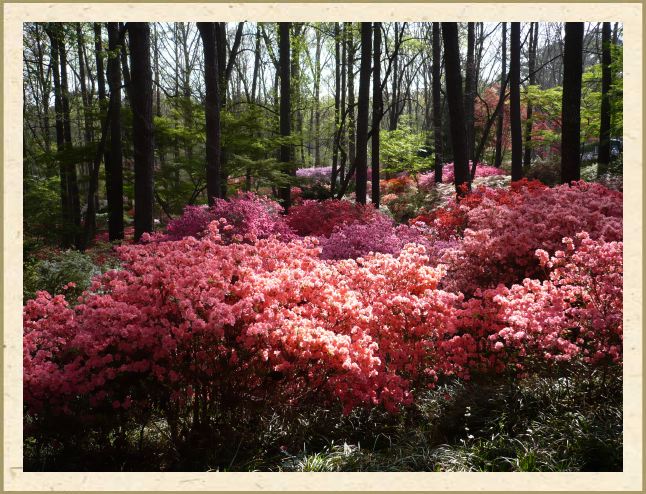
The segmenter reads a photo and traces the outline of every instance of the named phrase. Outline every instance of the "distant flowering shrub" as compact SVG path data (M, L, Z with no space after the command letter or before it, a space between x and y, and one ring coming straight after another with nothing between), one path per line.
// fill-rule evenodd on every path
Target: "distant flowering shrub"
M393 194L397 194L408 191L413 188L414 184L413 179L406 175L402 175L402 176L390 179L385 179L380 181L380 187L384 195Z
M308 181L321 183L324 182L330 182L332 173L332 166L324 166L320 167L300 168L296 170L296 176L300 178L304 179Z
M384 253L398 255L406 243L417 243L428 247L429 243L420 230L414 227L406 225L395 225L393 220L385 216L377 215L367 223L353 223L336 226L329 238L321 237L320 244L322 250L321 257L325 259L344 259L361 257L371 253Z
M175 240L190 236L198 237L204 234L209 223L215 220L226 219L228 226L227 232L222 232L226 241L238 236L243 237L266 238L271 235L277 235L287 240L295 235L290 228L286 225L281 206L276 202L266 197L256 195L252 193L240 193L229 199L216 199L212 207L202 206L187 206L182 216L170 222L167 228L165 240Z
M499 168L486 165L482 163L478 163L476 167L476 173L475 178L478 178L492 176L502 176L506 175L505 171ZM418 175L418 182L420 189L428 190L435 186L435 175L434 170ZM444 163L442 171L442 183L453 183L455 179L454 168L454 163ZM469 160L469 171L471 171L472 162Z
M323 201L306 200L301 204L290 208L287 218L287 224L301 236L329 236L337 225L342 225L355 222L366 223L380 214L373 206L369 205L364 206L345 200L328 199Z

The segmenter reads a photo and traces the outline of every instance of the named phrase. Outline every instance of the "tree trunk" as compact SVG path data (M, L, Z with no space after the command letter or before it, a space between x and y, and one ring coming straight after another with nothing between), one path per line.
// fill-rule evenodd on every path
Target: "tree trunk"
M610 132L611 120L610 97L610 88L612 83L611 68L611 27L609 22L604 22L602 28L602 93L601 98L600 131L598 157L598 176L602 175L607 171L610 160Z
M331 189L331 195L333 196L335 191L336 179L338 170L339 148L338 138L339 134L341 103L341 94L342 90L341 85L341 50L340 46L341 42L340 38L341 34L340 29L340 23L334 22L335 51L335 70L334 117L334 138L332 154Z
M446 80L446 89L450 118L451 141L453 150L455 183L456 192L459 197L464 195L470 188L469 174L465 130L464 101L462 91L462 81L460 69L460 58L458 38L457 23L453 22L444 22L442 26L442 34L444 42L444 52Z
M347 66L348 114L348 124L347 128L348 134L348 159L350 164L354 163L356 153L355 114L354 105L355 107L354 82L354 56L353 23L345 23L346 27L346 44Z
M291 62L290 57L290 22L281 22L279 25L279 58L280 80L280 135L285 138L290 136L291 130L291 93L290 66ZM280 148L280 162L284 163L286 176L291 176L291 150L289 144L283 143ZM287 212L291 204L291 186L288 184L281 187L279 192L283 207Z
M523 175L522 162L522 133L520 103L520 22L511 22L510 49L510 117L512 148L512 161L511 180L516 181L521 179Z
M442 133L441 98L441 51L440 28L440 23L434 22L432 28L432 55L433 59L432 76L433 123L434 145L434 155L435 183L442 183Z
M381 22L374 22L374 29L373 75L373 98L372 121L371 154L371 200L375 208L379 208L380 200L380 126L383 109L383 96L381 86Z
M59 43L58 39L60 28L56 23L51 23L46 28L46 33L50 39L51 49L51 62L54 84L55 122L57 150L59 154L58 158L60 183L62 230L61 243L62 248L68 247L72 244L68 230L71 220L70 213L67 172L67 168L60 154L65 150L65 141L63 125L63 114L60 72Z
M367 194L367 152L368 130L370 85L371 62L372 48L372 27L370 22L361 22L361 55L358 103L357 126L356 184L356 202L362 204L366 204Z
M218 61L216 43L215 24L210 22L198 22L197 25L203 42L205 81L206 152L207 178L207 191L208 201L211 206L221 194L220 173L220 105Z
M504 125L504 111L500 111L498 114L498 118L496 130L495 155L494 164L495 167L500 168L502 164L502 145ZM507 58L507 43L506 39L507 31L507 25L504 21L502 24L502 45L501 49L502 55L502 63L500 83L500 99L504 99L505 89L505 82L507 78L506 70L507 70L506 64Z
M139 241L144 232L153 233L153 182L154 160L152 112L153 101L151 60L150 53L150 27L148 23L138 23L129 23L130 51L132 72L131 85L131 105L133 116L133 132L135 179L135 241Z
M467 27L468 31L467 38L467 54L465 78L465 118L466 128L467 150L468 160L473 161L474 156L475 144L474 104L476 88L477 82L475 78L476 74L475 57L475 23L469 22Z
M346 64L347 44L345 41L347 34L347 27L344 23L341 35L341 46L342 50L341 57L341 89L340 112L343 117L340 123L339 134L339 141L338 146L341 153L341 161L338 175L342 181L344 181L347 158L347 134L344 130L347 109L346 105L347 75L347 62Z
M71 156L66 156L66 172L69 210L70 226L73 232L74 244L76 248L80 248L82 241L81 231L80 200L76 165ZM65 43L64 33L61 28L59 42L59 50L61 77L61 96L63 115L63 132L66 150L71 150L73 146L72 138L67 69L67 53Z
M110 106L114 109L110 123L110 144L105 165L106 171L106 188L109 216L109 237L110 241L123 239L124 235L123 208L123 175L122 152L121 119L121 75L119 55L120 44L118 23L107 23L109 48L110 53L107 64L107 76L110 92Z
M532 22L530 25L529 48L528 55L528 69L529 73L528 78L528 85L531 86L536 83L535 65L536 59L536 54L538 39L538 22ZM532 120L533 108L530 100L528 98L527 105L527 116L525 132L525 142L523 166L526 168L530 166L532 154L531 145L531 136L533 124Z
M131 86L131 79L130 72L128 64L128 53L127 46L124 38L121 42L122 46L120 51L120 55L122 68L123 80L123 84L125 91L126 99L130 102L132 101ZM125 23L119 23L119 29L124 31L125 27Z
M566 22L565 27L565 38L563 60L563 85L562 108L561 174L561 183L569 183L580 179L580 114L582 71L582 61L584 22Z

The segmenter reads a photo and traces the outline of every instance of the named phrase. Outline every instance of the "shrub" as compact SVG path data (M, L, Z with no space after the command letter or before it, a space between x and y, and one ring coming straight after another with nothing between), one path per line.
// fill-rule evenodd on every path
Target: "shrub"
M223 233L225 240L229 241L235 236L247 238L266 238L273 234L287 240L295 235L286 224L282 214L283 209L278 203L268 198L250 193L240 193L227 200L217 198L211 207L201 206L186 206L183 216L169 223L165 240L175 240L189 236L199 237L204 234L210 222L224 218L228 224L227 231Z
M53 294L57 294L64 290L70 300L75 300L78 295L89 287L93 277L101 272L100 268L92 262L90 256L77 251L69 250L54 254L50 259L37 261L25 264L23 296L26 299L35 297L37 292L42 290Z
M336 226L329 238L323 237L319 240L322 251L321 257L325 259L345 259L361 257L373 253L385 253L397 256L407 243L415 243L428 246L428 242L419 230L414 227L403 225L396 225L389 217L377 215L369 223L353 223Z
M329 236L337 225L341 225L358 222L365 223L376 217L379 213L372 205L363 205L344 200L329 199L324 201L305 200L302 204L290 208L287 218L287 224L301 236Z

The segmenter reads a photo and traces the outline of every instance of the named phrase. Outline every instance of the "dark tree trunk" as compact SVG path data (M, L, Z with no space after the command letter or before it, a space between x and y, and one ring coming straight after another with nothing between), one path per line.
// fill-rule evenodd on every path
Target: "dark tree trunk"
M529 48L528 55L528 72L529 70L528 82L529 86L535 85L536 81L535 67L537 46L538 40L538 22L532 22L530 26ZM531 143L531 136L533 124L532 119L533 110L531 102L528 99L527 106L527 116L525 132L525 142L523 166L526 168L530 165L532 156Z
M366 204L367 194L367 151L368 131L370 84L371 61L372 51L372 32L371 23L367 22L361 22L361 55L357 123L357 136L356 140L357 144L356 167L356 201L361 204Z
M280 134L284 137L289 137L291 132L291 104L290 87L291 83L290 76L290 22L281 22L279 25L279 58L280 80ZM280 162L284 163L285 172L288 176L292 176L291 167L291 149L289 145L284 143L280 148ZM291 205L291 188L289 184L280 188L279 192L283 207L287 211Z
M59 41L58 43L59 30L59 26L54 23L46 28L46 32L50 39L51 49L51 62L54 85L55 121L56 138L57 150L59 154L65 150L65 141L63 123L64 118L63 113L61 87L60 74ZM61 247L68 247L72 243L67 230L71 221L70 214L67 173L67 167L59 155L58 161L59 165L60 191L61 199L61 215L63 227L63 233L61 237Z
M378 209L380 202L380 126L383 109L383 96L381 86L381 22L374 22L374 42L373 65L373 98L372 121L371 154L371 200L374 206Z
M348 133L348 158L350 164L354 163L356 155L355 113L354 76L354 56L353 23L346 23L346 38L347 70L348 110L348 123L347 127Z
M465 116L466 128L467 150L468 160L472 161L474 157L475 145L474 103L477 82L476 77L475 52L475 23L469 21L468 25L467 44L467 54L465 78Z
M154 159L152 112L153 102L151 61L150 46L150 27L148 23L138 23L129 23L130 51L132 73L131 82L131 105L133 116L133 132L135 179L135 241L139 240L144 233L153 233L153 181Z
M338 146L341 153L341 161L338 174L342 182L345 177L345 173L347 158L347 133L343 132L346 119L346 110L347 68L346 60L347 46L345 42L346 32L346 27L344 23L341 35L341 47L342 51L341 56L341 81L340 112L343 117L340 123L338 134Z
M77 248L81 247L82 240L81 235L81 230L80 199L76 165L71 156L65 156L69 215L71 222L70 227L73 232L74 245ZM72 138L67 69L67 55L64 34L61 28L59 42L59 51L61 76L61 96L63 115L63 132L65 144L65 149L71 150L73 146Z
M122 39L121 43L122 47L120 51L121 67L122 65L123 84L124 88L126 97L129 103L132 99L131 88L131 80L130 71L128 63L128 51L125 39ZM125 30L125 23L119 23L120 30Z
M451 140L453 151L455 183L456 192L458 196L463 196L470 188L469 174L465 128L464 103L462 91L462 79L460 69L460 58L458 38L457 23L453 22L444 22L442 26L442 34L444 42L444 51L447 99L449 108Z
M255 37L255 47L254 64L252 80L251 99L253 102L257 102L256 98L257 94L257 87L258 77L260 65L260 42L261 44L260 28L257 26Z
M563 60L563 85L562 108L561 174L561 183L569 183L580 179L580 114L582 71L582 61L584 22L566 22L565 27L565 38Z
M334 96L335 100L334 129L335 130L334 137L332 161L331 182L331 195L333 196L335 191L336 179L338 171L339 151L339 145L338 141L339 137L340 114L341 108L341 66L342 62L340 58L341 56L341 39L340 24L336 21L334 25L335 47L335 92Z
M123 208L123 174L122 151L121 120L121 75L119 55L119 48L120 44L118 23L107 23L109 49L110 53L107 64L107 76L110 92L110 105L113 110L112 117L110 121L110 143L105 164L106 172L106 191L108 206L109 236L110 241L123 239L124 235Z
M205 79L206 155L207 196L210 205L221 195L220 148L220 105L218 59L216 49L216 38L215 23L207 22L198 22L197 24L203 43Z
M442 127L441 104L441 51L440 28L440 23L434 22L432 28L432 55L433 59L432 74L432 89L433 111L434 156L435 176L435 183L442 183Z
M522 162L522 133L520 103L520 22L511 22L510 49L510 116L512 151L512 161L511 180L516 181L521 179L523 175Z
M504 124L504 111L500 111L498 114L496 132L495 153L494 166L500 168L502 164L502 147ZM502 46L501 50L502 54L502 63L500 83L500 99L504 99L506 87L505 81L507 80L506 68L507 56L507 43L506 39L507 31L507 25L504 21L502 24Z
M611 68L611 27L609 22L604 22L602 28L602 85L599 146L598 157L598 175L600 176L607 171L610 160L610 132L611 120L610 97L610 88L612 83Z

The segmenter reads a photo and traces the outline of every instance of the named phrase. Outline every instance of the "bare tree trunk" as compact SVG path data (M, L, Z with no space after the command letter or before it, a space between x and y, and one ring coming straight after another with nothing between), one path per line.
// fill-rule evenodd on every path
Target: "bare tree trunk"
M433 121L434 147L434 177L436 183L442 183L442 126L441 103L441 51L440 28L440 23L434 22L432 28L432 55L433 59L432 76Z
M511 22L510 50L510 116L512 147L512 167L511 180L516 181L521 179L523 174L522 163L522 134L520 104L520 22Z
M528 55L528 72L529 70L528 82L529 86L535 85L536 81L535 66L537 45L538 41L538 22L534 22L530 24L529 48ZM532 156L531 143L531 136L533 124L532 119L533 110L531 101L528 98L527 107L527 116L525 134L524 160L523 165L526 169L530 165Z
M150 55L150 27L148 23L138 23L129 23L130 49L132 72L131 104L133 116L133 130L135 181L135 241L139 241L144 232L153 233L153 182L154 158L152 112L153 95L152 90L152 75Z
M334 24L335 50L335 92L334 96L335 100L334 124L334 138L332 154L331 190L331 195L334 196L337 175L338 171L339 147L339 133L341 102L341 95L342 91L341 84L341 50L340 45L341 43L340 36L341 38L340 23L336 22Z
M113 112L110 122L110 143L105 164L106 172L106 188L109 216L109 241L123 239L124 235L123 208L123 175L122 152L121 119L121 76L119 56L120 44L118 23L108 23L107 27L109 42L108 48L110 52L107 64L107 76L110 92L110 102Z
M81 233L80 200L76 166L71 157L66 157L66 168L67 186L71 224L73 231L74 244L77 249L81 246ZM59 50L61 77L61 96L63 115L63 132L65 143L65 149L70 150L73 148L70 111L67 69L67 55L64 34L61 28L59 42Z
M280 134L284 137L289 137L291 133L291 94L290 66L291 62L290 57L290 22L281 22L279 25L279 57L280 79ZM282 144L280 148L280 161L285 164L286 174L291 177L291 150L289 144ZM280 188L280 194L283 206L286 212L291 205L291 188L289 184Z
M340 113L345 117L347 109L346 104L347 74L347 65L346 61L347 55L347 44L345 41L347 34L347 26L344 24L341 36L342 53L341 54L341 90ZM339 133L339 148L341 152L341 162L338 175L342 182L345 178L345 173L347 158L347 133L343 129L346 118L343 118L340 124Z
M375 208L379 208L380 200L380 126L383 110L383 96L381 86L381 23L376 21L373 25L374 33L373 74L373 98L372 121L371 154L371 200Z
M475 79L475 23L469 22L467 27L468 31L467 38L467 56L465 78L465 116L466 128L467 150L468 159L472 162L474 157L475 139L474 112L474 104L477 81Z
M502 146L504 123L504 111L500 111L498 114L498 118L496 132L495 155L494 164L495 167L500 168L502 164ZM502 46L501 50L502 54L502 65L500 83L500 99L504 99L505 87L505 83L507 76L506 72L507 68L506 66L507 56L507 43L506 39L507 31L507 23L503 22L502 25Z
M582 70L583 39L584 23L580 22L566 22L565 27L565 38L563 60L563 85L562 108L561 174L561 183L569 183L580 179L580 113Z
M361 51L360 78L358 100L357 131L356 179L356 201L361 204L366 204L367 194L367 152L368 130L370 83L372 45L372 27L370 22L361 22Z
M598 176L602 175L607 171L610 160L610 134L611 118L610 95L610 88L612 83L611 66L611 27L609 22L604 22L602 28L602 86L600 122L600 131L598 157Z
M205 84L206 88L205 101L206 134L207 190L208 201L211 206L221 194L220 174L220 107L218 57L217 58L215 24L210 22L198 22L197 25L203 42L204 60Z
M347 64L348 116L348 157L350 164L354 163L356 152L355 115L354 106L355 106L354 87L354 55L355 53L353 35L353 23L345 23L346 27L346 44Z
M123 83L125 91L126 99L130 102L132 101L131 88L131 79L130 72L128 64L128 48L124 38L122 41L122 47L120 51L121 63L122 67ZM125 27L124 23L119 23L119 29L124 31Z
M451 141L453 149L455 184L456 192L459 197L464 195L470 188L466 138L465 133L464 102L462 91L462 84L460 68L460 58L457 27L457 23L453 22L442 23L442 34L444 42L444 53L446 77L446 89L450 118Z

